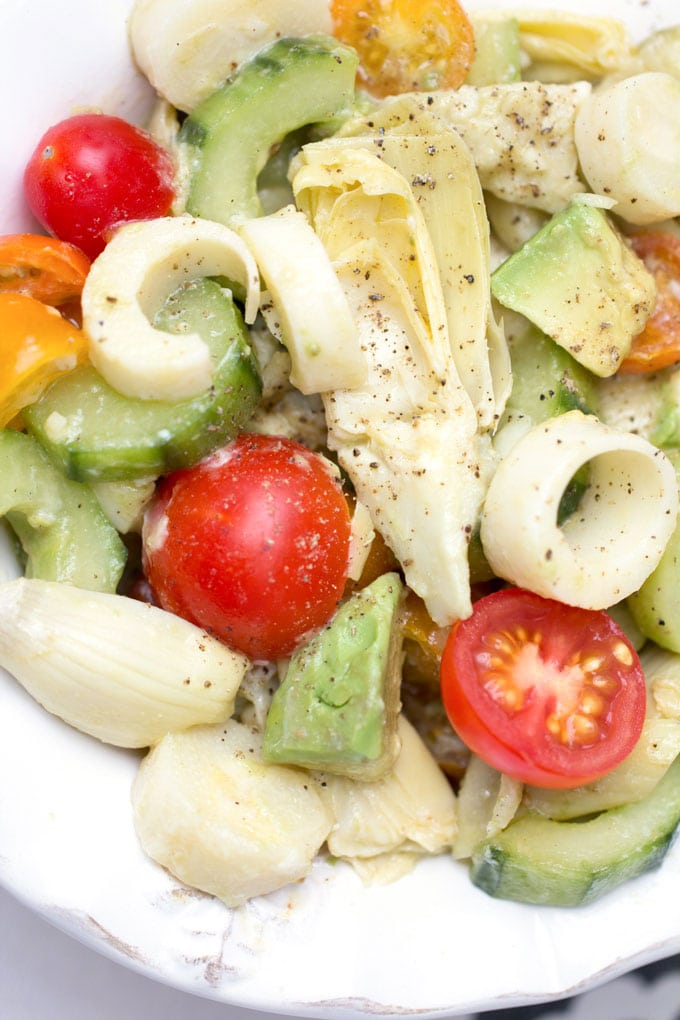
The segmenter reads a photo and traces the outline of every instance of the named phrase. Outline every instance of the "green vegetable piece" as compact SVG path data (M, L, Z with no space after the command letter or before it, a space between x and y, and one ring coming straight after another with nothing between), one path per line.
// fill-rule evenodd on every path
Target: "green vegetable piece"
M597 409L597 383L592 374L575 360L568 352L553 341L539 329L533 326L511 341L510 350L513 384L511 393L506 406L506 416L526 415L535 424L572 410L579 410L585 413L595 413Z
M471 864L472 881L491 896L534 904L556 906L576 906L594 901L624 882L660 865L670 845L680 820L680 755L650 794L642 800L605 811L585 821L557 821L534 815L526 815L512 822L504 831L480 844L473 853Z
M171 333L198 332L208 345L214 361L213 388L195 398L175 403L127 398L108 385L92 366L84 366L58 379L24 414L27 426L71 478L83 481L117 481L146 478L191 465L232 438L245 425L257 406L261 395L261 375L241 316L229 293L212 280L204 279L179 288L164 304L153 324Z
M396 732L400 701L402 632L397 618L404 586L396 572L381 576L365 588L353 594L339 609L328 625L292 657L285 678L275 694L266 722L263 755L268 761L302 766L365 780L378 779L392 767L399 749Z
M519 416L529 418L534 425L553 417L575 410L593 414L597 407L597 382L594 376L584 368L565 350L534 326L530 326L523 334L513 339L510 348L513 383L512 391L507 403L501 425ZM561 500L558 515L558 525L562 524L577 508L588 484L589 472L587 464L574 475Z
M606 377L614 374L629 350L633 338L642 330L656 300L655 282L644 264L615 229L602 209L583 200L573 200L495 270L491 280L492 293L501 304L522 314L573 356L579 363L597 376Z
M680 523L678 523L666 546L660 561L638 591L627 599L627 605L635 623L644 635L662 647L680 654ZM680 449L666 449L665 453L672 461L676 469L676 474L680 484Z
M87 487L64 477L35 439L12 429L0 430L0 512L15 533L27 558L26 577L65 582L93 591L115 592L127 559L127 552L118 534L106 518L95 496Z
M310 36L305 38L278 40L246 62L224 86L199 105L183 123L178 140L187 147L190 176L187 209L191 214L227 224L236 216L252 217L260 215L262 210L257 191L257 178L265 165L271 149L290 133L310 124L316 124L348 115L353 106L355 77L358 60L354 50L329 37Z
M466 80L466 84L481 86L512 82L521 80L521 52L519 23L515 17L482 16L473 19L475 43L475 55Z

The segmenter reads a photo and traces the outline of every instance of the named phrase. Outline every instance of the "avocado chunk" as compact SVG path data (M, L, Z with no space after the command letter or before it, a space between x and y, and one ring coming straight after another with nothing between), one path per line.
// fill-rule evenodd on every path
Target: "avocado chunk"
M307 125L326 122L350 114L354 99L354 85L358 59L355 51L330 37L311 36L298 39L281 39L267 47L241 66L223 86L200 104L184 122L179 134L179 143L184 146L190 173L187 209L191 214L229 225L235 216L252 217L261 215L262 209L257 189L258 176L265 166L271 150L288 135Z
M482 15L473 19L475 46L475 55L466 79L466 84L477 86L493 85L521 80L521 49L519 21L513 17L493 15Z
M127 397L112 389L92 366L85 365L55 381L24 414L27 427L72 479L93 482L141 479L189 466L234 437L254 412L261 395L261 376L245 325L230 293L213 280L203 279L180 287L168 298L153 321L156 327L171 333L198 332L209 347L214 366L212 387L197 397L175 403Z
M0 517L4 517L20 542L26 557L26 577L64 582L93 591L115 592L127 559L126 549L116 530L106 518L95 496L87 486L67 479L34 438L12 429L0 430Z
M654 279L642 261L615 228L603 210L581 198L573 200L496 269L491 278L491 291L500 304L523 315L568 352L578 362L598 377L607 377L614 374L629 351L633 337L640 333L655 304L656 294Z
M580 821L557 821L529 814L519 818L494 837L484 841L474 850L471 861L471 881L491 896L528 903L553 906L576 906L594 901L620 884L660 865L671 843L680 819L680 755L649 795L642 800L604 811L595 817Z
M597 413L597 381L590 372L581 365L563 348L558 345L535 326L531 326L524 332L511 340L510 346L513 386L506 405L505 417L526 416L535 424L572 410L579 410L585 413Z
M636 593L627 598L627 604L634 621L642 633L662 647L680 654L680 521L669 540L658 564ZM675 467L677 476L680 483L680 449L666 449L665 452Z
M380 576L365 588L355 592L337 611L329 624L293 655L284 679L275 693L266 722L263 751L265 760L302 766L369 781L381 778L393 765L399 749L397 727L400 699L402 633L398 614L404 588L398 574L388 573Z

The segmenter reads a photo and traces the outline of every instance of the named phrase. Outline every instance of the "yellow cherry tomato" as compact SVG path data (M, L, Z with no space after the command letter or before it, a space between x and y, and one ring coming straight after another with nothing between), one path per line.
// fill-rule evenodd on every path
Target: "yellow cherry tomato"
M26 294L50 305L62 305L79 299L85 279L90 267L90 261L81 250L66 242L50 237L34 234L25 233L0 236L0 293L19 293Z
M4 427L15 419L22 409L35 401L47 386L60 375L71 370L87 356L87 345L83 332L53 308L30 296L18 293L0 293L0 427Z
M474 33L471 23L457 0L330 0L334 36L358 50L359 58L358 84L373 95L379 97L411 91L424 91L443 88L456 88L464 81L474 56Z

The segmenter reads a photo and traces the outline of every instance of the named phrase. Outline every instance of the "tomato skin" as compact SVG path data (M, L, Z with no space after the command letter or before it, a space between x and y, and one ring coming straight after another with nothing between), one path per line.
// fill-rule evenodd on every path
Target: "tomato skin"
M29 160L24 173L24 192L31 211L50 233L79 247L91 260L103 250L111 230L123 222L160 217L169 213L175 194L175 167L170 154L147 133L118 117L103 114L89 113L71 117L54 125L43 135Z
M66 319L54 308L24 293L0 292L0 327L2 343L2 356L0 360L0 428L8 425L27 406L36 400L44 390L59 376L72 369L87 359L87 341L84 333Z
M450 723L470 749L492 766L522 782L544 787L569 788L590 782L609 772L631 752L642 730L646 707L646 690L643 672L635 649L607 613L571 607L517 588L494 592L475 603L472 616L454 625L444 650L441 667L441 694Z
M680 362L680 237L660 231L650 231L631 236L630 241L634 250L654 276L657 290L657 299L655 307L642 332L633 339L631 349L619 368L620 374L638 374L657 371Z
M90 268L90 262L80 249L63 241L40 235L25 233L0 236L0 293L18 293L30 296L49 305L60 306L79 300L85 280Z
M415 90L425 91L437 88L456 88L464 81L474 56L474 35L472 26L458 0L330 0L334 36L357 49L359 56L358 84L377 98Z
M143 527L143 561L147 578L163 607L201 626L254 661L275 659L289 654L308 633L324 625L336 609L345 585L349 557L350 515L340 485L323 457L286 438L244 433L223 449L191 468L179 471L162 481Z

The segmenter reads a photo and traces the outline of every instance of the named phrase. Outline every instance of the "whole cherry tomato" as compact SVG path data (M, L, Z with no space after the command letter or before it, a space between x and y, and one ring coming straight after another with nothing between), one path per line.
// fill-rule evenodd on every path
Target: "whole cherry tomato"
M201 626L233 648L256 660L275 659L289 654L304 637L327 622L343 594L349 561L350 513L338 480L325 458L286 438L244 433L226 447L191 468L174 473L162 481L143 527L143 561L147 576L161 606Z
M58 238L76 245L91 259L101 252L112 230L119 224L127 221L154 218L169 213L175 194L175 167L170 154L147 133L118 117L103 114L89 113L71 117L51 127L40 140L25 169L24 190L29 207L44 227Z

